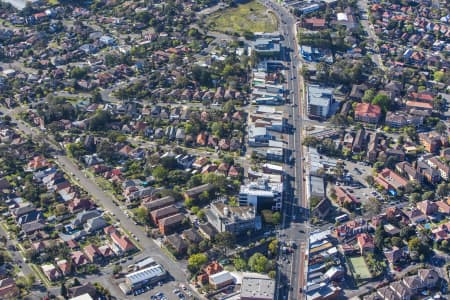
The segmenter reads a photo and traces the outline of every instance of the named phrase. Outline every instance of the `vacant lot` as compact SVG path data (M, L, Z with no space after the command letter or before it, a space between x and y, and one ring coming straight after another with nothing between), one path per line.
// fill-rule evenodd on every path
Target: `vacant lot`
M355 276L359 273L359 279L362 280L370 279L371 278L371 274L362 256L358 257L347 257L347 258L351 265L350 268L352 268L352 271Z
M240 4L236 7L229 8L225 10L216 12L209 16L206 21L210 29L214 31L218 31L226 33L237 33L242 34L245 32L273 32L277 30L277 20L273 13L268 11L263 5L255 1L251 1L244 4Z

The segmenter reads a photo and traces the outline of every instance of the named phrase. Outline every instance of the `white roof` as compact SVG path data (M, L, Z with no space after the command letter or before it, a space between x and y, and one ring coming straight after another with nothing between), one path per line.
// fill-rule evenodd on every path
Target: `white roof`
M348 21L348 18L346 13L344 13L340 12L342 13L337 13L337 20L340 21Z
M241 292L241 297L249 298L266 299L274 299L275 285L275 280L268 278L263 278L245 277L242 279Z
M83 294L79 296L68 299L70 300L93 300L93 299L88 293L84 293L86 294Z
M210 276L209 277L210 282L215 283L213 284L219 285L230 280L232 280L234 281L235 279L231 274L229 271L224 271L220 272Z
M326 239L330 234L330 230L324 230L319 232L311 233L310 238L310 244L313 244L319 241Z
M143 281L152 279L153 278L164 276L167 273L161 265L155 265L129 274L125 276L127 280L129 280L131 284L136 284Z
M279 172L283 171L283 167L282 166L273 164L266 163L262 165L264 166L262 167L267 168L272 170L281 171Z
M142 268L150 265L155 264L155 260L151 257L148 257L140 261L135 263L135 266L139 268Z

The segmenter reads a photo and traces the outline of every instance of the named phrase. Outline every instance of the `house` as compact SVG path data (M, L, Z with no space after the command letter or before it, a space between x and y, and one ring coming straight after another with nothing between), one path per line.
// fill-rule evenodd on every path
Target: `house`
M340 186L336 186L335 189L336 199L337 203L341 206L348 206L346 205L355 206L360 204L360 202L358 200L345 189L341 188Z
M428 216L432 215L438 211L438 205L435 203L428 200L423 201L419 202L416 205L417 209L419 209L424 215Z
M128 252L135 249L134 245L127 236L124 236L120 235L117 231L110 233L110 236L114 245L118 251L116 253L120 254Z
M167 244L168 244L179 254L184 254L186 251L188 247L188 244L177 234L173 234L172 235L168 235L165 239Z
M17 299L17 298L19 294L19 289L17 288L15 280L11 278L7 277L8 278L1 279L0 282L0 299Z
M384 168L375 178L375 183L379 184L381 186L385 189L392 193L395 193L395 190L404 189L408 182L406 179L397 174L393 171L387 168Z
M57 281L61 276L61 274L56 267L52 264L45 264L41 266L41 268L43 272L47 277L50 281Z
M358 130L355 137L353 141L352 150L354 153L358 153L364 150L365 148L365 136L366 136L364 127Z
M418 276L420 279L422 283L422 287L425 288L429 289L434 288L437 284L440 278L438 273L435 270L431 269L420 269L418 272Z
M144 198L142 202L141 206L145 207L147 210L151 212L151 211L159 209L159 208L166 207L175 203L175 199L171 196L166 196L164 197L159 199L153 200L148 199L150 198Z
M409 219L411 223L416 224L425 222L427 219L426 215L422 213L419 209L415 208L412 209L412 210L405 212L405 214Z
M360 233L364 233L369 231L369 226L367 222L363 219L361 218L357 218L359 219L352 220L336 227L335 229L335 233L338 238L342 238L346 239L351 238L355 236Z
M86 256L91 263L93 263L99 261L101 257L101 254L96 246L92 244L88 244L83 250Z
M76 228L84 224L90 219L98 217L102 216L101 215L101 213L97 210L90 210L86 211L83 211L78 213L74 219L72 220L71 225Z
M214 238L218 233L218 232L211 224L207 223L205 224L200 224L199 227L199 232L208 239L211 240L215 239Z
M85 294L89 294L90 296L94 298L97 294L97 290L95 286L89 282L88 283L81 285L75 286L68 289L68 296L71 297L78 297Z
M107 226L108 224L106 221L102 216L97 216L99 217L90 218L92 219L87 220L83 227L84 227L85 231L90 234L90 233L94 233L94 232L99 230Z
M164 218L159 221L159 229L162 234L167 235L177 230L180 226L182 222L185 218L183 214L179 213L174 215Z
M198 197L201 193L210 191L214 186L214 185L208 183L206 184L205 184L191 188L185 191L184 194L185 199L192 199Z
M86 198L76 198L69 202L67 209L73 214L74 213L76 213L84 210L88 210L91 209L94 205L94 204L90 199Z
M330 212L332 208L332 204L330 200L328 198L324 198L318 203L316 207L314 207L312 211L312 215L320 219L324 219Z
M189 228L191 229L184 230L182 234L182 237L187 241L192 244L198 245L203 239L203 237L199 234L197 230L193 228Z
M115 254L111 247L110 246L106 244L107 245L103 245L99 247L98 246L98 251L103 258L110 258L114 256Z
M366 233L361 233L357 235L357 243L360 250L361 255L363 255L368 252L373 252L375 248L373 237L370 234Z
M358 103L355 108L355 120L364 122L369 123L377 124L382 114L380 106L367 103Z
M318 18L312 17L314 18L307 18L303 20L302 26L305 28L312 30L318 30L325 29L326 27L326 20L322 18Z
M63 276L65 276L69 275L72 271L72 266L70 262L69 262L65 259L60 259L62 260L57 260L56 263Z
M387 260L391 265L395 265L396 264L404 257L404 253L402 249L399 248L394 246L392 249L388 250L384 250L384 254Z
M75 251L71 253L71 259L73 266L78 267L89 263L88 259L82 251Z
M443 214L450 215L450 206L448 202L448 200L442 200L435 202L438 208L438 212Z
M152 220L152 222L156 225L158 225L160 219L166 218L166 217L174 215L178 213L179 213L179 209L175 206L174 205L170 205L165 207L154 210L150 212L150 216Z

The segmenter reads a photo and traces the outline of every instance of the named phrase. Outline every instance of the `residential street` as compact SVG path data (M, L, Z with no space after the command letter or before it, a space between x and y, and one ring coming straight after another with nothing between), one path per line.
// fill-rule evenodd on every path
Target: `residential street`
M98 187L94 180L76 166L67 156L61 155L56 155L55 158L59 165L67 174L71 174L74 179L78 178L78 184L91 194L98 204L102 205L104 209L112 213L123 228L131 234L134 234L139 240L139 244L142 250L142 254L138 257L151 256L168 271L173 279L178 282L186 282L187 269L185 261L173 261L165 255L156 243L152 239L148 237L141 227L135 225L133 220L127 217L121 209L113 203L112 196ZM43 134L36 129L29 126L25 123L15 119L15 112L2 107L0 110L3 114L11 115L12 122L16 122L18 129L24 132L25 134L30 135L34 138L41 138ZM26 268L24 273L27 274L32 271L25 263ZM17 259L19 262L23 262L19 255ZM110 279L107 277L105 283Z

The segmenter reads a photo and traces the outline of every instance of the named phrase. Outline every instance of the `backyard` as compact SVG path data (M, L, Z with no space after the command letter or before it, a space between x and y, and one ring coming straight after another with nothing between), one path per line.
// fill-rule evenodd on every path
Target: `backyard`
M218 31L226 33L237 33L242 34L246 32L273 32L277 30L277 20L274 14L270 12L261 4L256 1L251 1L244 4L240 4L236 7L229 8L225 10L216 12L212 14L207 18L206 22L209 28L214 31Z
M372 277L370 272L365 262L364 257L360 256L356 257L347 257L351 270L354 275L356 280L366 280L371 278Z

